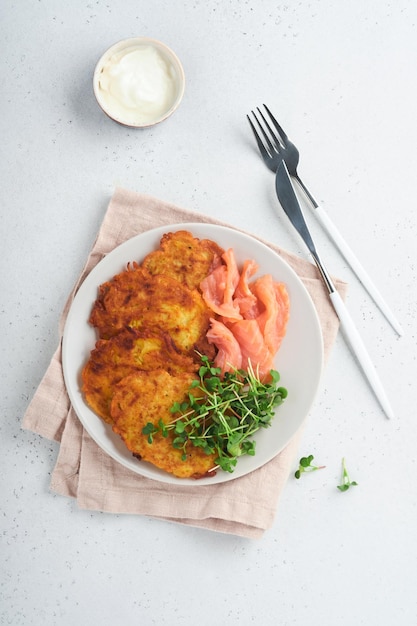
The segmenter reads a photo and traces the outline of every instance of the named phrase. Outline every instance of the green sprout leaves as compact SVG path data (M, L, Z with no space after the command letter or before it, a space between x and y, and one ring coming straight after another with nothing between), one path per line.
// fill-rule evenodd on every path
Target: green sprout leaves
M359 484L355 481L351 481L348 473L346 467L345 460L343 457L342 462L342 477L341 484L336 487L342 492L343 492L347 491L351 486L356 486Z
M296 479L299 479L303 473L308 472L312 472L320 469L324 469L326 466L318 466L311 464L315 457L312 455L308 455L310 456L302 457L299 461L299 466L294 475ZM351 481L348 473L346 467L345 459L343 457L342 462L342 477L341 484L336 487L342 492L346 492L351 486L359 485L356 481Z
M167 424L160 420L156 426L149 421L142 430L151 445L157 432L166 437L171 431L173 447L182 451L182 458L186 460L186 451L189 445L203 449L206 454L216 454L216 464L225 471L232 473L240 456L245 455L255 456L255 441L251 438L259 429L269 427L275 414L275 408L281 404L287 396L287 389L278 386L280 378L278 372L271 370L271 382L262 383L249 364L248 371L238 370L221 375L221 370L213 366L205 355L201 355L201 364L197 378L190 387L187 400L181 403L175 402L170 409L174 419Z
M149 444L153 443L153 438L154 434L160 432L163 437L168 437L168 432L166 426L162 420L159 420L157 427L153 423L149 422L143 427L142 432L143 434L148 435L147 439Z
M312 461L314 460L314 455L309 455L309 456L301 458L299 462L299 466L295 473L295 478L299 479L304 472L310 472L315 471L320 469L324 469L325 466L320 466L312 465Z

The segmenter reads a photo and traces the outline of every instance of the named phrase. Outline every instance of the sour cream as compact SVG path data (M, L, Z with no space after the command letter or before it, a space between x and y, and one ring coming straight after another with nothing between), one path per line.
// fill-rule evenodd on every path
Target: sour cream
M145 43L129 46L113 53L104 63L98 77L98 100L102 107L111 117L125 124L140 125L152 124L163 119L173 106L178 98L178 78L176 70L168 58L161 51L151 44Z

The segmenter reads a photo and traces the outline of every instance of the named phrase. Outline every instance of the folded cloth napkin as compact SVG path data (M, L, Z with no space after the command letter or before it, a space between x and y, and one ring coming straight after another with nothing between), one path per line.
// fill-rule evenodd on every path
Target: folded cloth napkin
M54 492L75 498L80 508L122 514L140 514L245 537L258 538L273 524L279 498L290 473L301 435L301 429L286 447L270 462L248 475L221 484L203 485L200 480L195 487L161 483L141 476L125 468L102 451L85 431L71 406L66 391L61 364L61 342L23 418L23 428L60 443L58 458L52 475L51 488ZM62 334L67 314L78 287L92 269L103 257L117 246L133 236L159 226L191 222L220 223L210 218L151 197L122 189L116 189L110 202L97 238L81 275L68 299L60 320L60 334ZM338 320L329 302L328 296L314 265L296 257L271 244L267 244L287 261L302 279L314 302L322 325L325 357L327 357L338 330ZM343 297L346 290L346 283L335 281Z

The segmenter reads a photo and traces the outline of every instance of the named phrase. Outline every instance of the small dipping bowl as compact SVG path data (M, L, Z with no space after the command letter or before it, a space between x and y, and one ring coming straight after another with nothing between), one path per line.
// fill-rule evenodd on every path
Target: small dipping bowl
M173 51L164 44L151 38L137 37L118 42L108 49L99 60L94 71L93 82L94 93L100 107L111 119L125 126L143 128L154 125L168 118L178 107L184 94L185 82L184 70L178 58Z

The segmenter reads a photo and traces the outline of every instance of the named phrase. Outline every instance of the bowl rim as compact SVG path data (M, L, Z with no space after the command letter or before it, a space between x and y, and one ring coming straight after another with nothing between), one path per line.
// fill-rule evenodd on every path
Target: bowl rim
M145 128L156 125L171 116L179 106L183 98L185 87L185 73L181 61L175 52L167 45L161 41L151 37L143 36L139 36L121 40L111 45L101 56L96 64L93 75L93 89L96 100L102 111L112 120L124 126L132 128ZM176 96L171 105L167 110L154 119L146 122L138 123L124 120L122 116L115 114L102 100L99 87L99 79L104 64L115 53L132 46L143 44L147 44L152 46L159 51L172 63L175 68L178 79L177 90Z

